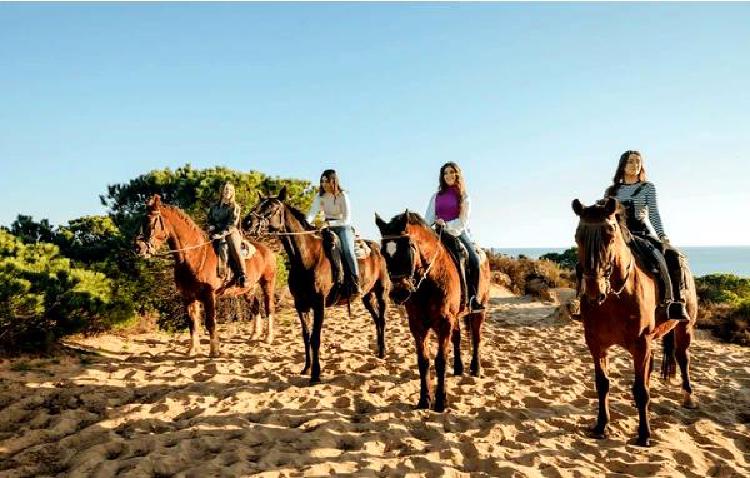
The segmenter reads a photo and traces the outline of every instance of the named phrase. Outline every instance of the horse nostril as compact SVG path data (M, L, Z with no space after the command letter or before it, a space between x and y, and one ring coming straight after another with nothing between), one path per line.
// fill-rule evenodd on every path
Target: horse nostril
M600 304L604 302L606 298L606 295L602 293L601 292L598 296L598 301Z

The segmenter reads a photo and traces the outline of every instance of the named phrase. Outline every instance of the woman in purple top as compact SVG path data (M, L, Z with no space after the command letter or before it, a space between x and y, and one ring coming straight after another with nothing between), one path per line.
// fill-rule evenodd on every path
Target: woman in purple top
M470 211L470 202L460 168L455 162L448 162L441 167L440 172L438 192L431 197L425 216L426 222L431 225L437 225L454 240L444 241L449 244L453 243L452 252L460 258L458 240L462 243L468 253L469 262L468 273L468 293L470 300L469 304L471 312L480 312L485 309L479 302L476 297L479 286L480 268L480 259L468 231L468 222Z

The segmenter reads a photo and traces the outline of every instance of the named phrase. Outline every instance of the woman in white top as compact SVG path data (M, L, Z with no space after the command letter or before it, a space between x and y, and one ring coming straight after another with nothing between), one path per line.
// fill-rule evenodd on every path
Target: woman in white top
M335 170L327 169L321 174L319 194L315 196L307 217L308 222L312 223L318 213L322 210L324 214L324 220L329 229L338 236L341 246L347 271L347 282L352 289L352 293L359 293L359 285L358 264L355 256L354 231L352 227L348 195L340 186Z

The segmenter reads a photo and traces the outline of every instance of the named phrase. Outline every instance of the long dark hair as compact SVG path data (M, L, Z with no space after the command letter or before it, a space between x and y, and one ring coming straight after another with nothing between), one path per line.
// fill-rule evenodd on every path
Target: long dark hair
M447 162L440 168L439 179L439 193L445 192L449 187L445 181L444 176L445 170L449 167L455 171L457 178L452 188L456 190L459 200L459 213L463 206L463 199L466 189L462 171L458 165L454 162Z
M341 187L338 179L336 171L332 169L325 169L321 175L321 183L323 179L325 179L330 182L333 188L333 192L334 198L338 196L344 191ZM323 196L325 194L325 190L321 184L319 187L319 196Z
M643 161L643 155L637 150L626 150L620 157L617 169L613 178L613 184L607 189L606 194L608 196L614 196L616 193L618 188L624 181L626 163L630 155L633 154L637 155L641 160L641 170L637 179L642 182L646 180L646 170Z

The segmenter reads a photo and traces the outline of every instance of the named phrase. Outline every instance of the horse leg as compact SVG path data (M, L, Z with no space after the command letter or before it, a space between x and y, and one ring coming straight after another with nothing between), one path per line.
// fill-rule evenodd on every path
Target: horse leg
M267 323L267 333L265 341L268 344L272 343L274 336L274 319L275 307L274 298L275 280L267 280L263 279L261 282L261 289L263 297L264 312Z
M640 446L646 447L650 446L650 438L651 434L649 421L648 410L650 399L649 388L647 387L651 352L649 339L643 338L636 346L633 355L635 374L635 379L633 387L633 394L639 414L639 425L637 443Z
M252 331L250 339L255 340L259 339L261 334L262 329L262 325L260 323L260 315L261 315L259 310L260 306L257 298L253 294L249 294L245 296L251 312L252 320Z
M191 342L187 354L189 356L194 356L198 354L200 347L200 340L199 336L200 330L200 307L198 299L186 302L186 307L189 319L189 327L191 338Z
M301 372L302 375L309 373L310 367L310 336L309 311L302 312L298 311L298 315L300 320L303 340L305 351L305 364L303 369Z
M435 394L435 406L434 408L436 412L443 412L447 406L445 379L446 359L452 335L449 319L443 318L444 322L438 333L438 348L435 359L435 369L437 380L437 386Z
M688 350L692 340L692 329L689 323L679 323L675 329L676 337L676 351L675 349L676 358L680 368L682 381L682 386L684 395L682 404L684 408L695 409L698 405L692 397L692 387L690 381L689 364L690 366L690 355Z
M365 307L371 315L375 323L376 329L376 337L378 348L378 358L384 358L384 345L381 340L381 330L379 318L379 314L374 305L375 297L375 293L371 291L364 295L363 294L362 300Z
M472 358L470 368L470 372L473 377L481 377L480 349L481 343L481 336L483 325L485 318L485 312L480 312L482 313L471 314L466 318L468 323L470 320L470 325L472 344Z
M220 357L219 344L219 340L216 329L216 308L215 297L212 291L205 294L203 301L205 309L205 314L206 326L208 330L210 339L210 357Z
M321 335L325 311L324 298L321 297L317 302L313 308L313 328L310 339L310 343L312 359L312 366L310 384L316 384L321 382L320 375L321 369L319 356L321 339Z
M610 419L608 399L608 395L610 386L610 381L607 374L608 363L607 358L607 351L589 345L591 354L594 360L595 374L595 383L599 401L597 421L595 425L591 430L591 437L599 439L607 438L606 430Z
M385 358L386 348L385 339L386 316L388 309L386 298L386 292L381 284L376 288L375 299L377 303L378 317L378 338L379 358Z
M459 376L463 375L464 371L464 366L462 360L460 347L461 343L461 333L460 322L457 322L456 326L452 333L452 339L454 358L454 375Z
M421 324L416 324L417 320L413 320L410 318L409 322L411 331L414 338L415 342L420 379L420 397L417 406L418 409L429 409L431 406L431 396L429 372L430 365L428 352L426 344L429 331L424 328Z

